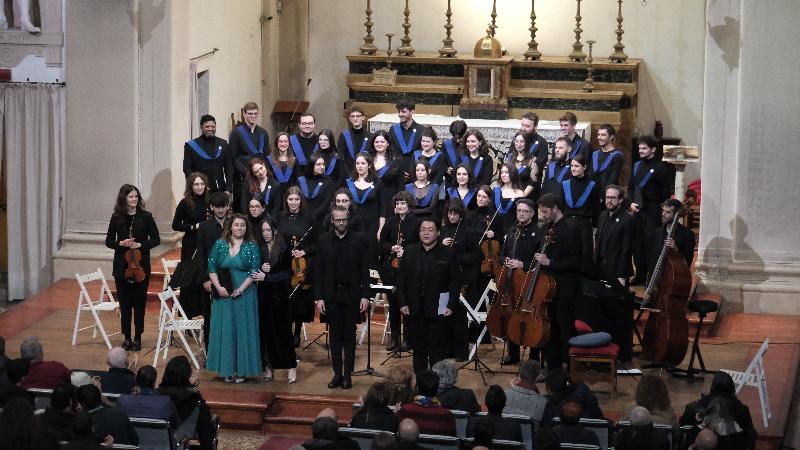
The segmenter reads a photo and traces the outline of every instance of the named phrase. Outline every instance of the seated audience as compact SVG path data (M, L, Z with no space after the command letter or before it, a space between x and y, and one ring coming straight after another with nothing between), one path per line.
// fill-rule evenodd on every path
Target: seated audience
M439 384L437 397L443 407L452 410L458 410L465 411L472 415L476 414L480 409L475 393L470 389L461 388L456 386L458 375L458 371L453 360L449 359L436 362L431 369L439 376Z
M693 443L689 448L691 450L714 450L718 448L718 437L715 432L709 429L702 429L697 435Z
M130 417L156 419L169 421L173 428L177 427L180 422L176 408L169 396L160 394L155 389L155 384L157 377L157 372L155 368L149 365L140 367L136 374L136 384L132 394L125 394L120 396L116 404L117 409L123 411Z
M33 408L25 399L15 398L8 402L0 415L0 450L41 449L54 449L58 448L56 436L45 428L41 424L34 412Z
M391 391L388 385L384 382L376 382L369 388L365 397L364 396L362 407L354 414L350 424L351 427L371 429L392 432L397 432L399 420L393 410L388 407Z
M561 423L554 426L553 431L558 435L560 443L595 445L600 445L597 435L592 431L579 425L579 421L582 416L582 408L580 404L574 401L568 401L561 406L561 411L559 416Z
M72 431L74 438L67 444L61 447L61 449L72 450L105 450L113 444L113 437L109 435L103 439L103 445L99 442L97 437L94 432L94 422L91 414L83 411L76 414L72 424Z
M99 439L105 439L106 436L112 436L114 443L118 444L137 445L139 441L138 436L129 419L125 412L116 408L103 405L102 403L100 390L93 384L81 386L77 391L77 400L82 409L90 414L94 422L94 430Z
M43 347L38 337L34 336L23 341L20 348L20 356L30 362L30 367L27 374L20 383L20 386L26 389L33 388L52 389L64 383L70 383L70 370L60 362L54 361L43 361L44 356Z
M497 385L491 385L487 391L485 398L485 402L488 412L487 416L483 417L479 416L471 417L467 426L467 436L470 437L474 435L476 423L482 420L487 420L492 423L495 431L494 435L496 439L522 441L522 434L520 425L516 420L502 417L502 412L506 404L506 398L505 393L501 387Z
M473 429L474 433L472 443L472 449L484 447L491 448L493 439L499 439L496 433L496 430L493 422L485 417L478 417Z
M537 450L560 450L560 441L558 436L549 425L539 428L533 437L533 448Z
M329 450L359 450L360 448L357 442L350 438L342 436L339 432L338 425L338 418L334 410L330 408L326 408L321 411L311 426L312 432L312 439L302 443L307 450L317 450L322 449Z
M40 420L43 425L54 433L59 441L70 441L75 438L72 427L73 421L77 408L76 388L71 384L65 383L55 388L51 396L51 403L40 416Z
M541 422L547 400L545 396L541 395L536 385L536 381L539 375L539 362L529 359L521 362L518 377L513 380L511 388L506 389L506 405L503 411L505 413L524 415L531 417L535 420Z
M754 449L757 436L748 407L735 397L735 385L730 375L724 372L719 372L714 375L708 394L703 396L698 400L687 405L684 412L679 421L680 425L694 425L694 432L687 435L687 440L691 442L698 430L700 423L716 432L718 439L717 449Z
M71 373L70 377L70 381L72 385L76 388L88 384L92 384L92 377L88 373L81 371L76 371Z
M406 403L412 402L414 395L414 374L410 367L403 366L394 366L389 369L386 380L392 392L390 403L399 407Z
M664 450L670 450L670 444L667 433L663 430L653 428L653 421L652 417L647 409L641 406L636 406L631 410L629 418L631 425L624 428L615 435L615 450L636 450L641 449Z
M127 352L120 347L114 347L108 351L107 358L108 371L100 375L102 389L104 393L121 394L129 394L133 388L135 383L135 375L132 371L128 369L128 361Z
M11 360L5 353L5 342L4 338L0 335L0 386L4 385L9 383L6 374L8 364Z
M423 450L426 448L418 444L419 435L420 435L418 427L415 421L411 419L403 419L399 425L397 433L398 449L401 450Z
M455 418L449 410L441 406L436 396L439 383L438 375L429 369L417 374L416 390L417 394L413 402L404 404L398 413L399 419L412 418L417 424L420 431L425 434L431 434L455 436L456 432Z
M180 355L170 359L164 371L161 383L158 389L159 393L170 397L177 410L181 426L191 417L194 410L199 407L196 426L196 434L199 441L201 450L210 450L213 446L213 442L216 436L216 430L212 423L212 416L209 408L199 391L197 382L187 356Z
M374 436L370 449L373 450L397 450L398 448L396 440L394 435L388 432L382 432Z
M28 360L20 358L9 361L6 373L8 377L9 383L0 385L0 408L3 408L11 400L17 398L21 398L28 402L33 409L34 405L34 395L18 385L28 372L30 364Z
M584 383L571 383L566 374L561 370L552 370L548 372L545 382L548 393L548 398L543 415L542 423L546 424L559 414L562 405L570 401L578 403L581 407L582 414L580 418L593 418L597 419L604 418L596 396Z
M677 425L677 416L672 408L670 397L665 383L662 377L656 374L648 374L643 375L638 382L635 397L635 404L629 406L625 411L630 411L633 407L638 406L646 408L652 418L653 423L662 424L673 426ZM628 420L628 417L623 417L623 420Z

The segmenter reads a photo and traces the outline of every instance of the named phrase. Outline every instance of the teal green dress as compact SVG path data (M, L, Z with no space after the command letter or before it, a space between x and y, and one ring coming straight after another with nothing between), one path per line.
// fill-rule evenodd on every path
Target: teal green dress
M235 375L244 377L260 375L262 367L260 354L257 287L254 282L239 298L214 298L211 307L210 342L206 368L224 377ZM228 242L220 239L216 241L210 252L208 260L208 273L216 273L221 267L230 270L235 288L241 285L249 275L257 271L260 265L260 252L258 246L253 242L246 241L242 243L239 253L234 256L230 255Z

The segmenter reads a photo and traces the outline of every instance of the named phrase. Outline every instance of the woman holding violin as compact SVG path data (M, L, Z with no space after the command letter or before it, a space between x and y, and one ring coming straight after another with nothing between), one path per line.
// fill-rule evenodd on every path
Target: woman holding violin
M301 330L303 322L310 322L314 320L314 305L309 294L311 267L316 234L314 227L316 224L307 212L307 205L300 189L296 186L287 188L284 200L283 210L278 215L278 231L282 238L289 246L292 259L292 268L293 276L291 281L292 317L294 324L294 341L295 347L299 347Z
M138 188L129 184L123 184L119 191L106 236L106 246L114 250L113 271L121 314L121 329L124 339L122 346L125 350L137 351L141 350L141 338L144 327L144 318L148 284L151 271L150 262L150 250L160 244L160 235L152 215L146 211ZM132 311L135 327L135 334L131 340L131 323Z
M465 297L472 307L476 306L490 279L493 278L498 269L498 256L501 244L502 235L500 231L499 223L496 219L496 212L492 203L492 189L486 185L478 187L475 197L477 207L466 215L466 226L477 233L475 241L482 253L479 274L475 283L468 284Z

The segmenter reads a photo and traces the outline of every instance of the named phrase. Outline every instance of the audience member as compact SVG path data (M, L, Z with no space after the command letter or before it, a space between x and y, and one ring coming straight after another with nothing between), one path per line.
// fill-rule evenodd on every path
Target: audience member
M127 352L120 347L114 347L108 351L107 358L108 371L100 375L103 393L124 394L130 394L135 384L135 375L132 371L128 369L128 361Z
M674 426L678 425L677 416L673 410L668 390L666 385L662 377L656 374L648 374L643 375L638 382L635 397L635 404L629 406L626 410L629 411L636 406L641 406L647 409L654 423ZM623 420L629 419L624 416Z
M213 442L216 436L216 429L213 425L210 409L200 393L198 385L187 357L182 355L171 358L163 373L162 380L158 390L159 394L168 395L177 409L179 419L182 424L191 418L195 409L199 408L197 417L196 432L200 445L200 450L210 450L213 446Z
M397 442L394 435L388 432L382 432L374 436L370 449L373 450L398 450Z
M702 429L697 435L693 443L689 448L691 450L714 450L718 448L718 438L715 432L709 429Z
M489 448L491 448L493 439L499 438L496 434L496 430L493 422L485 417L479 417L474 427L474 433L472 445L473 450L482 446Z
M506 398L506 404L503 413L518 414L532 417L535 421L541 421L547 401L546 397L540 394L536 384L540 369L538 361L528 359L523 361L520 365L518 377L513 380L510 388L505 390Z
M5 342L4 338L0 335L0 386L8 384L8 380L6 374L8 364L11 360L5 353Z
M596 396L584 383L571 383L568 377L562 370L557 369L549 371L545 379L545 382L548 393L548 400L545 406L542 421L543 425L549 423L552 419L558 415L562 405L569 401L578 403L581 407L582 413L581 418L593 418L597 419L604 418Z
M414 419L422 433L455 436L456 432L455 418L449 410L441 406L436 396L439 383L438 375L431 370L426 370L417 374L416 390L417 394L413 402L404 404L398 414L399 419L409 418Z
M155 391L155 384L157 377L157 372L155 368L149 365L140 367L136 374L136 384L132 394L124 394L119 397L116 407L120 410L124 411L129 417L156 419L169 421L173 427L177 427L180 422L176 408L169 396L160 394Z
M458 410L465 411L472 415L476 414L480 409L475 393L470 389L461 388L456 386L458 378L458 371L453 360L449 359L436 362L431 369L439 376L439 384L437 397L443 407L452 410Z
M533 448L537 450L560 450L560 441L558 436L550 426L544 426L539 428L533 437Z
M566 401L561 407L559 416L561 423L554 426L553 431L558 435L560 443L595 445L599 445L599 440L596 434L590 430L579 425L579 421L582 416L582 408L580 404L574 401Z
M653 419L649 411L644 406L635 406L630 413L629 420L631 425L623 429L615 435L615 450L637 450L641 449L664 450L670 450L670 444L667 433L663 430L653 428Z
M76 388L88 384L92 384L92 377L88 373L81 371L76 371L71 373L70 377L70 381L72 385Z
M27 389L32 388L52 389L64 383L70 383L70 370L60 362L54 361L43 361L44 355L43 347L38 337L34 336L25 340L21 345L20 350L21 357L30 362L30 367L27 374L20 383L20 386Z
M502 417L502 413L506 404L506 398L505 393L501 387L497 385L491 385L487 391L485 398L485 404L489 413L484 417L471 417L468 423L467 430L467 437L474 436L475 427L478 421L483 419L487 420L493 424L495 432L495 438L505 440L522 441L522 434L520 425L516 420Z
M312 424L312 439L302 445L309 450L316 450L321 449L328 450L332 449L339 450L359 450L360 448L357 442L350 438L342 436L339 432L338 425L338 418L334 410L330 408L321 410L316 419Z
M105 450L113 443L113 439L110 435L105 437L103 441L105 446L100 443L94 432L94 422L91 414L85 411L82 411L75 415L71 430L74 436L69 443L61 447L61 449L72 450Z
M71 384L65 383L55 388L51 396L51 403L40 416L40 420L43 426L52 431L57 437L58 441L71 441L75 438L72 427L77 407L76 387Z
M393 410L388 407L391 394L391 390L387 383L383 382L376 382L370 386L364 399L361 408L354 414L350 424L351 427L371 429L392 432L397 432L399 420Z
M400 450L423 450L426 448L418 444L419 434L419 430L415 421L411 419L403 419L399 425L397 434L398 448Z
M53 449L58 448L56 437L42 426L34 413L33 407L23 398L15 398L8 402L0 415L0 450L41 449Z
M34 405L34 395L18 385L28 372L30 364L28 360L20 358L9 361L6 373L10 383L0 385L0 408L3 408L11 400L17 398L21 398L28 402L33 409Z
M96 436L103 439L107 436L112 436L114 443L132 445L138 445L139 440L137 434L125 412L113 407L104 406L102 403L100 390L93 384L81 386L77 391L77 399L80 406L91 415L94 422L94 429Z
M410 367L402 366L392 366L389 370L386 377L386 381L391 389L392 393L390 404L400 406L413 401L414 393L413 387L414 381L414 373Z

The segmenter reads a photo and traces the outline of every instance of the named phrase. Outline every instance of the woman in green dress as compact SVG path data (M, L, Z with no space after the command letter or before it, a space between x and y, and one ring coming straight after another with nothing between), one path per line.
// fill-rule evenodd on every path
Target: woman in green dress
M207 369L225 377L226 382L243 383L246 376L258 376L261 372L261 359L260 355L257 290L253 283L252 275L258 271L260 266L260 250L253 240L249 222L243 214L234 214L225 224L221 238L216 241L210 252L208 260L208 271L212 284L211 333L210 345L208 350ZM226 290L224 285L227 277L226 270L230 275L231 283Z

